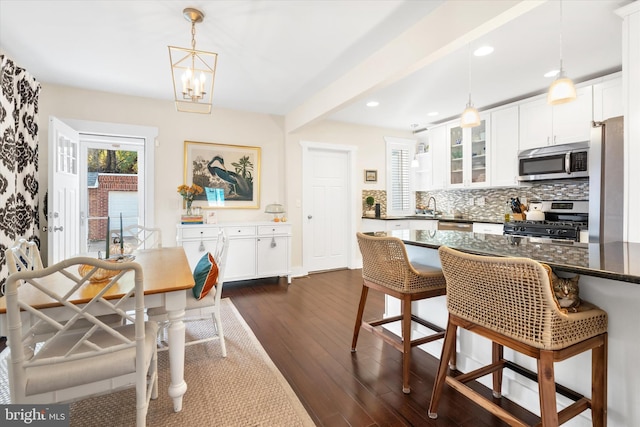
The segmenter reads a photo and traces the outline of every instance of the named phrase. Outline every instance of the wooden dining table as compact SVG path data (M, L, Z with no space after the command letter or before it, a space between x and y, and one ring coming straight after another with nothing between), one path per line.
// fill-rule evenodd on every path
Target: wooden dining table
M132 253L135 257L134 261L142 265L144 282L145 308L163 307L167 310L169 321L168 331L170 371L171 378L168 393L173 400L175 413L182 410L182 399L187 390L187 385L184 379L185 336L185 326L183 322L185 311L187 294L186 290L191 289L194 285L194 279L183 247L167 247L163 248L139 250ZM46 310L47 314L59 320L64 320L67 315L71 317L73 313L51 300L38 299L29 303L40 310ZM87 283L68 299L75 304L83 304L89 301L99 290L98 285ZM133 287L133 275L126 275L117 281L119 290L105 297L118 298ZM6 297L0 297L0 335L7 336Z

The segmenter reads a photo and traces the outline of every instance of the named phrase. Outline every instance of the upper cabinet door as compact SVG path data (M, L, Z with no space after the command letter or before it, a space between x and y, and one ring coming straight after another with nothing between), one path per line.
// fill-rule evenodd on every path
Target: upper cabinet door
M624 114L623 101L622 80L621 76L613 79L608 80L593 85L593 121L603 121L609 118L621 116Z
M517 158L519 147L519 131L518 127L519 111L518 106L514 106L491 112L491 176L490 180L492 186L508 186L517 185L517 179L518 171Z
M531 101L522 103L519 107L519 148L520 150L550 145L552 136L553 110L547 103L546 96Z
M473 128L463 128L456 124L448 125L448 139L447 143L448 153L449 179L447 184L452 187L486 186L488 182L487 175L487 146L489 124L487 117L481 117L481 124Z
M534 100L520 104L520 150L558 144L584 141L590 138L592 115L592 86L588 86L577 89L577 100L568 103L555 106L547 105L546 95L539 97Z
M584 141L589 141L591 133L591 122L593 117L592 86L589 86L577 89L577 99L570 103L553 106L553 144L560 144Z

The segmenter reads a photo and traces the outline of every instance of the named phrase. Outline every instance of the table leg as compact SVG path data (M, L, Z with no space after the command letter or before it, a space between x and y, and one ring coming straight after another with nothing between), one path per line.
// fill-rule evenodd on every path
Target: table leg
M174 293L165 301L169 322L168 332L169 348L169 357L171 380L168 393L173 400L174 404L174 411L178 412L182 410L182 399L187 390L187 385L184 379L185 339L185 326L183 320L185 312L184 309L186 303L185 292L181 291L180 293Z

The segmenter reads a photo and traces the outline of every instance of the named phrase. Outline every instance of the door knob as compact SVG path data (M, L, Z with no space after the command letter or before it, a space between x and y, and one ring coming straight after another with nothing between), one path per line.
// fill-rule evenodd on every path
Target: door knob
M308 215L307 219L308 217L308 219L312 219L312 215Z

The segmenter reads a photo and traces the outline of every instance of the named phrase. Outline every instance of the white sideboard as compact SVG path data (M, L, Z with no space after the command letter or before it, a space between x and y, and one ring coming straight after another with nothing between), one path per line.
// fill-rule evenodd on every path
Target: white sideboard
M193 270L204 253L215 249L218 233L223 228L229 239L229 246L225 271L225 282L277 276L287 276L288 283L291 283L291 225L286 223L264 222L244 222L240 223L224 223L209 225L197 225L177 224L177 244L184 248L190 265Z

